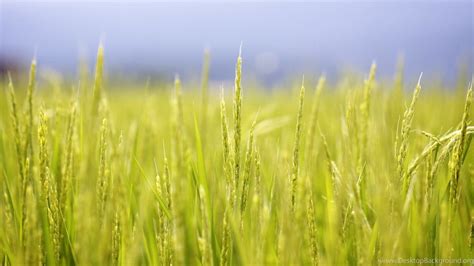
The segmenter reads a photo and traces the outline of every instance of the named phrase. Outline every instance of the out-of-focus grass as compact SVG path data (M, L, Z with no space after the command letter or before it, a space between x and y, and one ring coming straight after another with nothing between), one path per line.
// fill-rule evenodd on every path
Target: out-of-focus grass
M474 159L469 147L474 128L470 124L470 94L465 91L423 87L411 99L416 83L404 90L399 79L392 84L378 82L373 67L369 79L344 79L332 85L325 85L322 78L318 85L308 81L286 90L247 89L240 84L239 70L235 88L224 88L222 102L220 93L208 89L208 62L203 72L203 84L164 84L159 88L139 86L127 89L104 86L102 82L102 56L100 51L95 77L82 76L82 84L75 89L34 86L35 74L31 73L29 89L14 85L28 82L15 80L4 84L0 101L0 192L0 260L4 265L33 264L129 265L142 264L212 265L277 264L365 265L400 258L473 258L472 244L474 191L472 181ZM245 63L241 77L245 78Z

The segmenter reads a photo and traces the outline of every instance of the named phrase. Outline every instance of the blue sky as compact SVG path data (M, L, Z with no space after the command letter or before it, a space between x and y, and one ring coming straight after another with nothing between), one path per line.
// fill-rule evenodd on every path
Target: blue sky
M459 65L463 62L472 68L474 43L473 17L474 9L471 1L420 1L416 2L400 1L272 2L197 2L102 1L98 2L80 1L41 1L37 2L21 1L0 1L0 58L10 58L26 64L35 53L40 64L67 72L75 72L79 58L82 54L92 63L99 40L103 39L106 50L106 65L109 71L127 71L170 74L179 73L186 77L199 72L204 48L209 48L212 55L212 77L219 80L232 78L235 59L242 41L243 47L244 67L257 78L263 80L278 80L291 74L324 72L334 76L340 71L349 67L362 71L367 70L374 59L378 63L380 76L392 76L398 55L404 55L407 76L415 78L422 70L427 76L438 74L445 80L454 80Z

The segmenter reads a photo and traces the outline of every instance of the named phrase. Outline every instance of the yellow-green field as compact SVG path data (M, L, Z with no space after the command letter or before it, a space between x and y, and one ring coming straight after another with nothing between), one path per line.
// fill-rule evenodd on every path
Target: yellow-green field
M423 85L431 83L422 79L404 89L401 71L392 83L377 79L375 64L364 76L349 76L333 83L308 79L290 88L273 91L240 85L246 74L241 57L237 59L235 85L217 92L208 88L208 62L203 66L202 84L181 84L177 77L173 84L127 88L107 86L102 74L103 54L100 47L94 76L83 75L74 88L35 84L36 63L33 62L29 81L14 77L3 82L0 100L0 258L2 265L288 265L349 265L392 264L403 258L410 265L417 259L458 259L471 264L473 259L474 183L474 153L469 149L474 130L470 125L472 93L467 84L456 90Z

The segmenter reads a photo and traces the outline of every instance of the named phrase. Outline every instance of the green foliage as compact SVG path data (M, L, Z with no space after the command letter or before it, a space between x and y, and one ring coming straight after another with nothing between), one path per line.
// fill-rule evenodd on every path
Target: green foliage
M470 88L466 95L425 85L420 95L420 81L412 94L404 92L402 70L397 73L395 83L376 81L374 63L365 82L361 77L344 77L337 83L325 83L324 75L315 83L307 79L305 84L293 86L301 90L256 90L246 83L240 54L237 60L235 83L226 96L214 90L209 80L209 53L205 57L201 84L183 84L177 76L174 84L151 84L147 91L136 87L125 89L118 85L108 87L103 75L103 47L98 48L95 79L89 85L85 74L81 75L79 91L55 90L36 82L36 60L32 63L29 80L9 80L4 84L0 104L0 260L3 265L144 265L364 265L380 263L382 259L412 258L473 258L474 192L473 188L474 156L469 148L474 131L470 124L472 93Z

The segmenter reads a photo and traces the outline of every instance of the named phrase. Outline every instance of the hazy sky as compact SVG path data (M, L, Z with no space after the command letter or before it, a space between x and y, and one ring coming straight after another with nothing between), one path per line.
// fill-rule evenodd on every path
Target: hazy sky
M210 48L212 56L212 76L215 80L232 78L235 59L242 41L245 70L264 80L274 80L286 74L325 71L331 75L349 66L362 71L368 69L372 60L377 60L380 75L392 75L398 54L404 54L407 76L416 76L422 71L428 75L440 72L444 79L453 79L461 61L472 67L474 43L473 17L474 9L471 1L417 2L400 1L316 2L272 2L268 1L256 3L242 2L157 2L139 1L134 3L125 1L115 2L42 1L38 2L0 0L0 57L19 60L26 64L35 53L40 64L69 72L75 71L79 56L84 55L92 64L99 39L103 39L106 51L106 65L109 70L120 70L145 71L149 73L180 73L185 76L200 69L204 48Z

